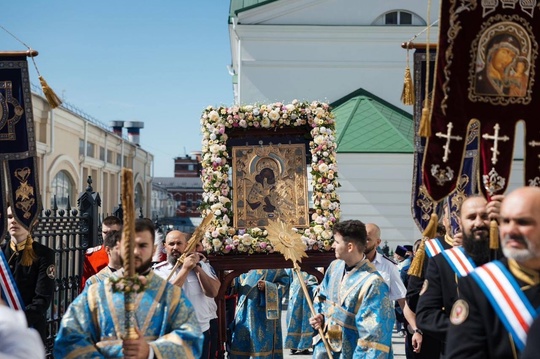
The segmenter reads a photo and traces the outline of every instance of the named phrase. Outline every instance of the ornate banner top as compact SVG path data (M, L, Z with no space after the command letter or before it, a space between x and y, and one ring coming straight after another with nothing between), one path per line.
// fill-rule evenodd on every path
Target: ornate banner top
M537 1L503 0L499 1L453 0L442 0L437 62L431 114L431 133L426 146L423 164L423 183L432 199L438 202L458 187L463 160L466 156L466 141L475 121L475 131L479 126L479 175L480 189L486 197L504 193L507 187L511 168L516 123L521 120L525 122L526 131L525 148L525 184L538 186L540 182L540 122L535 118L540 101L540 93L534 90L538 60L538 39L540 35L540 21L534 19Z

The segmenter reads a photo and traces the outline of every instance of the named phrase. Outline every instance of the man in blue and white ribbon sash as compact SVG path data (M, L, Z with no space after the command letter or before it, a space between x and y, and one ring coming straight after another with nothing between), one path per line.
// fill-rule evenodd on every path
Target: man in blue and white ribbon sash
M540 302L540 189L535 187L524 187L514 191L504 199L501 208L500 235L503 252L506 258L500 261L494 261L478 268L467 277L460 280L460 299L455 304L450 318L451 324L448 330L446 352L448 358L519 358L527 338L527 332L537 314Z
M461 206L460 221L463 233L463 247L455 247L444 251L430 259L426 273L426 279L419 300L416 313L417 326L426 334L439 340L444 344L448 327L450 323L450 311L459 294L458 283L458 278L464 277L477 266L489 261L489 220L498 216L499 206L492 204L488 207L487 200L479 196L474 196L465 200ZM444 346L440 354L444 358Z

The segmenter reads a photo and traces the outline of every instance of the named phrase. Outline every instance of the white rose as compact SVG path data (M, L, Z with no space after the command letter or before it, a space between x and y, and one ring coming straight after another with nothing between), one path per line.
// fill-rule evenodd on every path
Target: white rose
M324 230L321 234L321 237L326 240L331 239L332 237L332 231L328 230Z
M222 244L221 240L217 238L214 238L212 241L212 245L213 245L215 249L217 249L221 248Z
M209 119L212 121L217 121L217 120L219 117L219 115L217 111L214 110L212 111L208 114Z
M327 164L323 163L321 164L319 164L318 168L319 172L324 173L326 173L327 172L329 168Z
M278 110L272 110L268 115L271 120L275 121L279 119L280 118L280 114Z
M325 140L325 136L321 135L316 135L318 136L315 136L314 140L315 144L319 145L323 143Z
M326 209L328 209L331 203L328 199L324 199L322 200L321 201L321 208Z
M220 150L220 146L216 144L214 144L210 146L210 152L216 154L214 153L218 153Z
M270 127L271 122L269 118L263 118L260 122L261 127L266 128Z

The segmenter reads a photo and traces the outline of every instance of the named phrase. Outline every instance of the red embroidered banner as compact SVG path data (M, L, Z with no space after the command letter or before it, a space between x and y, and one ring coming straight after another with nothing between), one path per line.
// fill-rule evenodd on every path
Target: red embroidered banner
M423 161L423 182L430 196L437 202L456 189L464 157L468 128L476 121L480 127L480 190L488 197L505 192L508 184L513 156L514 135L516 123L523 119L526 128L525 149L525 181L527 185L540 186L540 122L536 118L540 104L540 92L534 91L538 58L538 39L540 35L540 22L536 0L494 0L490 1L462 0L441 0L440 32L437 56L436 75L431 114L431 136L428 140Z

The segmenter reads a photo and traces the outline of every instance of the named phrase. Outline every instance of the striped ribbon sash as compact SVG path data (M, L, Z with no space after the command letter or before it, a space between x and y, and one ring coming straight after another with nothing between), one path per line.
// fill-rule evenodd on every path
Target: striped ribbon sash
M517 347L521 351L525 345L529 328L537 314L532 305L521 289L513 276L505 266L499 261L494 261L477 268L471 275L481 288L493 307L495 311L507 330L513 337Z
M12 274L7 261L3 253L0 249L0 287L2 300L3 298L9 307L16 310L24 310L22 298L16 285Z
M465 277L476 268L475 263L465 253L463 247L455 247L443 251L442 254L448 262L456 274L460 277Z
M444 248L440 242L438 238L434 238L425 242L425 246L426 252L430 258L444 251Z

